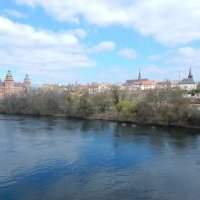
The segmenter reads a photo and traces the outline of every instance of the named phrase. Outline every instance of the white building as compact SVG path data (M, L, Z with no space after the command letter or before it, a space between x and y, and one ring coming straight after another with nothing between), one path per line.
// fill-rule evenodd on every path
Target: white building
M89 84L86 86L88 90L89 94L101 93L109 91L111 89L111 85L106 83L93 83Z

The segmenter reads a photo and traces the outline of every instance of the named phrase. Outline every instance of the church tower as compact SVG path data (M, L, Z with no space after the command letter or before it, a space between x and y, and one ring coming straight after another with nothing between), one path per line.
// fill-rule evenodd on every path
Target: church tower
M191 79L193 79L193 76L191 67L190 66L188 78Z
M142 78L140 69L139 68L138 80L141 80Z
M24 80L24 85L26 88L30 88L31 86L31 82L30 78L28 74L26 74Z

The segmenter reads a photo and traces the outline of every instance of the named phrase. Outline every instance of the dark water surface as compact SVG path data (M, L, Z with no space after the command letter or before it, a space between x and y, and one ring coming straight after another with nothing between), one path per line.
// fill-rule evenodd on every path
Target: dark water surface
M0 200L105 200L147 200L151 199L156 200L200 200L200 132L191 130L131 127L132 126L124 127L118 124L106 122L39 118L8 116L0 116Z

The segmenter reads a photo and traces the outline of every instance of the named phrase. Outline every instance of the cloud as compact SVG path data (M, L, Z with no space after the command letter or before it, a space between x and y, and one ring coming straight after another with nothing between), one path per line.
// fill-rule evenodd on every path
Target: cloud
M82 39L83 37L84 39L87 35L86 31L80 28L79 28L72 30L69 32L76 36Z
M127 48L123 48L125 49L121 49L118 53L122 58L129 59L131 60L136 58L137 56L137 54L135 50L133 49Z
M0 17L0 65L6 69L15 67L20 71L24 71L32 73L41 72L45 72L47 76L51 73L67 73L67 69L71 68L75 68L90 67L95 65L94 61L89 58L85 50L85 46L80 40L84 35L84 31L80 30L74 30L63 32L54 32L40 29L36 29L28 25L17 23L10 20L4 17Z
M200 1L196 0L185 1L181 0L108 0L98 0L94 1L88 0L47 0L15 0L20 4L25 4L34 7L39 6L43 8L46 12L49 15L60 21L66 22L79 23L83 19L89 23L103 26L115 25L115 24L132 28L143 35L151 37L162 44L167 46L183 44L187 44L200 39Z
M196 80L199 79L200 79L200 48L196 48L188 46L186 46L174 50L169 54L168 58L166 58L167 61L170 65L175 66L176 70L180 73L182 79L188 75L189 68L192 67L193 73Z
M150 0L146 1L138 1L135 5L135 11L132 15L133 23L134 27L141 33L144 35L152 36L154 38L159 42L165 45L171 45L186 44L193 41L200 39L200 11L199 13L200 6L200 2L196 0L185 1L177 0Z
M20 19L23 18L27 18L27 15L23 13L16 10L10 9L5 9L3 12L3 14L7 16L16 18Z
M93 1L89 0L64 0L66 1L60 0L15 0L20 4L26 4L26 5L34 7L39 6L44 8L47 13L55 18L60 21L67 22L72 22L79 23L81 18L82 17L83 17L88 21L93 24L104 25L110 25L114 23L118 24L118 22L122 23L126 22L128 17L126 13L122 10L121 9L120 5L115 5L114 1L100 0Z
M154 70L154 64L153 66L152 64L153 68L151 66L144 69L148 72L149 70L149 74L157 74L157 76L166 79L166 78L170 79L174 79L178 80L180 78L185 78L188 74L189 69L191 66L195 76L195 80L200 79L200 48L196 48L189 46L186 46L182 47L170 49L164 53L158 56L163 59L162 60L162 66L157 66Z
M113 41L104 41L102 42L101 42L95 46L90 49L90 52L94 53L107 52L113 51L115 49L116 45Z
M169 64L173 64L177 66L183 66L187 67L191 66L195 66L200 68L199 64L200 62L200 48L196 48L188 46L184 46L186 47L182 47L175 49L171 50L165 58L165 62Z
M27 15L23 13L16 10L10 9L5 9L3 12L4 15L9 17L13 17L18 19L27 18Z

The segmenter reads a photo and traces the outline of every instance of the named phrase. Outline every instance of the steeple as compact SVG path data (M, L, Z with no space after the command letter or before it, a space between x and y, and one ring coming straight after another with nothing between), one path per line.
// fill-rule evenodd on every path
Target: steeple
M188 78L191 79L193 79L192 70L190 66Z
M142 79L141 74L141 72L139 68L138 80L141 80Z
M30 78L28 74L26 74L24 80L24 84L26 87L30 87L31 86L31 82Z

